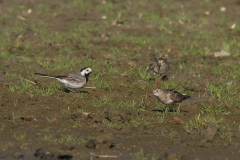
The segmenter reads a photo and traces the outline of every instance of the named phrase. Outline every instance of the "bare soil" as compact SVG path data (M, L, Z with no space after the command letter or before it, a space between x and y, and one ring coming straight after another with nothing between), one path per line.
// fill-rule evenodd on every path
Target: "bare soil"
M172 22L179 26L179 31L169 35L168 42L151 43L147 45L137 45L130 41L110 41L112 36L122 34L136 36L143 35L153 39L158 38L159 33L166 31L153 25L156 22L138 18L141 10L142 13L154 11L160 15L178 13L174 8L164 6L158 7L156 1L143 2L143 5L134 1L124 1L126 12L122 14L122 18L116 25L111 23L117 18L117 13L111 12L106 19L107 25L101 17L105 14L98 11L95 7L106 1L92 1L90 6L85 9L77 9L73 0L50 1L32 0L0 0L0 17L9 12L8 8L17 6L25 12L32 8L32 13L28 15L18 15L21 11L0 21L0 33L2 33L16 21L18 21L22 29L20 33L13 30L9 35L11 45L7 48L0 48L7 51L13 56L10 60L0 60L0 115L0 159L97 159L104 155L104 159L151 159L155 158L159 160L197 160L210 159L214 160L239 159L239 151L240 135L239 128L240 123L238 106L230 106L223 102L219 102L212 94L205 90L206 84L206 78L210 73L209 84L219 80L218 76L213 75L211 68L227 61L235 64L239 62L239 56L233 57L216 58L211 55L183 55L177 46L174 37L183 36L183 41L188 39L195 32L194 25L198 26L199 21L191 21L192 25L184 26L177 22ZM155 58L162 57L167 58L171 65L171 69L166 74L168 79L161 82L160 87L165 87L168 82L181 86L182 92L191 95L191 99L184 101L181 105L180 115L176 111L177 105L169 106L169 113L165 115L163 123L158 122L155 115L165 113L164 109L156 106L157 98L150 95L155 85L156 76L152 79L142 81L140 77L132 78L127 76L103 74L104 65L98 68L92 68L92 64L87 65L93 69L96 69L101 78L110 83L115 82L112 89L79 89L87 92L78 97L73 93L65 91L61 85L53 80L35 77L32 86L45 87L53 82L60 87L58 91L49 96L35 95L31 97L28 93L10 92L8 86L20 85L21 81L16 78L10 78L5 74L9 72L19 74L28 80L30 73L38 72L57 75L77 71L84 67L80 64L64 69L48 70L34 62L40 55L50 60L59 55L67 58L67 52L71 52L70 59L99 59L107 62L111 66L117 67L122 71L131 69L131 63L137 68L143 66L144 70ZM211 106L213 110L220 106L223 110L214 115L217 120L224 119L222 123L213 123L202 125L188 131L183 126L196 116L200 117L203 106ZM83 36L92 46L88 48L84 42L78 39L70 39L53 42L50 35L57 32L64 36L70 35L69 28L79 24L96 30ZM131 109L115 108L108 103L97 106L87 102L107 96L113 92L115 93L112 98L114 102L131 101L142 96L146 96L145 100ZM240 7L239 2L233 0L228 2L222 1L221 3L216 1L216 10L210 10L214 20L214 12L219 11L219 6L226 6L229 19L239 16ZM191 5L193 11L199 8L198 3L191 1L171 1L173 6L184 6ZM30 49L26 52L22 46L15 47L16 41L30 42ZM219 26L227 29L221 34L225 36L239 36L239 32L233 32L225 26ZM132 53L131 57L123 52L113 55L109 54L111 48L116 50L123 49L128 53ZM43 41L44 37L38 27L48 31L47 41ZM129 87L128 83L139 85L146 85L145 89ZM20 59L24 54L34 60L29 62ZM94 79L94 72L90 77L88 86L92 86ZM216 26L205 26L204 30L213 31ZM110 2L118 9L120 2L114 0ZM199 45L199 50L204 48L204 40ZM37 7L42 7L42 13L37 13ZM179 64L184 64L184 69L178 70ZM235 77L234 84L239 83L239 77ZM131 16L137 16L136 20L131 21ZM24 135L23 139L16 139L20 135ZM195 18L198 19L198 14L194 14Z

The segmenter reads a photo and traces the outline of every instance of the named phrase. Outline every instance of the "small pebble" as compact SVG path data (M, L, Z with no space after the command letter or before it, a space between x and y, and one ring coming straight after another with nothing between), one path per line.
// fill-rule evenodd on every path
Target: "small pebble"
M234 29L236 25L235 22L231 27L231 29Z
M232 85L232 82L234 81L230 80L228 82L227 80L227 85Z
M221 12L225 12L226 10L226 8L225 7L221 7L220 10Z
M31 14L32 13L32 9L28 9L27 14Z

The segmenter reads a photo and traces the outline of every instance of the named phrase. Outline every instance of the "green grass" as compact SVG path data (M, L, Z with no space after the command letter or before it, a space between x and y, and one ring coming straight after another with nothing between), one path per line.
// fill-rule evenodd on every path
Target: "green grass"
M220 105L216 105L212 106L208 105L202 105L201 111L199 112L204 113L209 113L207 114L212 113L214 114L223 113L228 110L228 108L224 106Z
M55 143L60 144L67 143L81 145L79 144L83 144L87 141L81 137L75 138L73 135L69 134L65 135L65 134L60 137L57 137L51 134L46 134L44 135L43 135L39 137L36 138L36 140L37 140L50 143Z
M227 133L219 132L220 135L222 139L230 141L232 141L233 134L231 133Z
M108 127L112 128L118 126L118 124L116 123L111 122L107 120L103 120L103 124Z
M185 125L184 127L187 132L189 132L195 129L204 125L209 124L215 123L217 124L222 122L223 121L225 120L223 118L217 119L213 116L209 115L203 116L200 114L198 115L196 115L193 119L188 121Z
M111 82L107 81L108 80L103 79L97 75L94 79L94 82L92 82L93 86L97 87L95 88L103 89L108 91L112 91L113 89L113 84L115 83Z
M72 59L68 53L67 57L62 55L59 55L59 56L52 59L40 57L37 59L37 63L45 68L47 68L47 69L52 71L53 70L60 70L68 68L72 66L76 65L77 61L76 59Z
M155 156L145 155L142 149L140 151L133 154L132 157L133 157L132 160L155 160L159 159Z
M37 84L33 84L33 82L31 80L32 79L30 75L30 80L22 77L22 75L14 73L6 72L6 74L5 74L7 77L16 79L20 80L20 84L9 86L8 90L11 92L14 92L25 93L31 97L32 97L36 94L38 95L47 96L51 95L60 90L56 85L56 82L50 82L47 84L45 84L45 87L40 87L35 85Z
M65 40L64 36L60 33L59 32L55 32L53 35L53 43L64 43L65 41Z
M111 101L113 95L109 94L111 95L103 96L99 97L99 99L95 98L91 98L93 99L91 100L84 101L85 106L86 105L99 107L103 106L107 104Z
M0 130L0 131L4 131L5 124L4 126L3 122L1 127Z
M239 99L239 96L238 98L237 93L239 89L238 84L237 86L234 82L230 85L227 84L227 80L220 80L218 83L212 84L209 85L209 89L212 95L218 100L222 102L229 107L234 106L238 103Z
M51 8L50 7L43 4L39 4L35 6L34 9L35 9L38 16L40 17L47 16L48 17L53 15L53 12L51 12Z
M135 108L137 104L138 103L134 100L130 101L132 100L128 101L119 101L121 102L117 101L119 102L114 101L110 102L111 106L112 107L117 109L121 109L119 108L124 109L135 109Z
M26 134L24 133L17 133L19 134L14 133L12 137L14 137L12 138L19 141L22 140L26 137Z
M7 51L3 50L1 51L0 52L0 58L4 60L8 61L14 56L9 55L9 53Z
M156 116L155 123L160 123L160 124L164 123L166 115L167 112L163 113L155 113L154 116Z
M73 122L73 128L80 128L83 123L82 123L80 118L77 118L76 121Z
M130 120L130 126L132 127L136 127L141 124L147 125L153 123L153 121L145 120L147 119L141 116L136 115L138 116L137 117L133 119Z
M157 135L156 138L162 139L169 139L175 143L179 130L184 129L190 134L194 131L198 132L209 124L217 124L219 128L213 140L228 141L235 141L235 134L240 133L239 125L237 120L231 125L232 119L239 111L239 81L240 71L239 53L240 41L239 35L240 31L238 20L231 8L233 4L229 3L225 13L218 10L226 3L206 1L177 3L165 0L148 2L141 0L133 1L98 1L74 0L70 3L59 1L59 5L54 2L37 3L31 8L33 13L27 14L28 6L19 3L3 8L0 12L1 33L0 42L0 60L2 64L0 70L3 75L0 79L2 86L0 107L3 113L8 115L1 120L0 132L8 134L11 140L22 141L28 139L39 142L43 145L69 143L75 145L79 144L84 145L87 139L84 131L88 130L91 137L95 135L96 131L105 132L107 128L120 130L119 137L129 131L143 127L160 127L172 132ZM163 89L173 89L181 93L190 95L192 99L181 106L181 113L175 112L175 105L167 106L158 101L156 97L149 97L159 76L147 71L149 65L154 58L167 57L172 67L166 74L169 80L161 81L159 86ZM90 75L87 87L94 86L97 90L85 89L78 89L86 91L90 94L77 94L65 92L60 82L35 76L34 72L56 75L62 75L73 72L77 72L84 67L90 67L95 71ZM105 114L113 110L119 113L118 117L125 116L129 118L126 123L111 121L106 118ZM68 117L76 113L90 113L96 115L100 120L79 118L72 122L68 122ZM132 155L133 159L157 159L152 155L142 150ZM208 88L212 96L207 102L200 97L205 93L206 76L209 75L209 81ZM224 57L215 57L211 54L220 49L230 52L230 56ZM29 130L24 127L27 123L44 134L38 135L30 134ZM36 121L23 122L19 117L30 116L36 117ZM181 118L182 124L168 123L176 116ZM81 136L74 135L82 129ZM142 146L138 145L134 151L138 151ZM24 129L24 132L17 131L19 127ZM229 28L235 23L236 25L234 29ZM104 131L98 128L104 125ZM35 34L29 33L30 28ZM140 131L138 136L143 136ZM56 133L62 133L58 137ZM183 140L179 135L179 141ZM59 127L52 124L59 124ZM101 18L106 15L106 19Z
M138 75L142 78L140 79L146 80L150 80L148 79L152 76L149 74L147 74L148 66L146 69L142 69L142 68L141 66L138 70Z
M143 12L143 17L142 15L143 19L150 20L160 20L160 14L159 14L152 12L145 12L144 14Z
M12 115L9 121L13 124L21 124L22 123L20 118L19 117L19 109L17 113L15 112L16 113L12 112Z
M113 3L109 2L107 2L104 4L99 5L99 10L104 13L107 13L109 11L114 10L114 6Z
M116 34L110 37L110 39L111 41L116 42L129 42L133 44L134 45L144 46L148 46L151 42L151 39L149 37L145 36L137 36L122 34Z
M83 10L85 10L91 7L93 6L91 5L93 5L91 1L83 0L79 0L81 1L74 1L74 8L78 9L82 11Z

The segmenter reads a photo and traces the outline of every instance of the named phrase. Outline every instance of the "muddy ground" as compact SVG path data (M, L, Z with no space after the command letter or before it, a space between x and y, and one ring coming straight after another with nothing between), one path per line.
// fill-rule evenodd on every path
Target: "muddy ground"
M136 0L132 1L100 0L87 1L83 0L53 0L49 1L35 0L0 0L0 102L0 159L106 159L197 160L228 160L239 159L240 130L239 79L240 13L240 1L233 0L227 1L222 0L218 1L213 0L195 1L186 0L176 1L172 0L150 1ZM150 63L160 57L167 58L171 67L158 87L166 89L173 89L192 97L182 103L179 112L177 110L178 104L167 106L159 102L157 98L151 95L159 75L155 75L147 70ZM77 71L85 67L91 67L95 72L91 74L87 87L95 86L96 89L79 89L80 93L71 93L55 80L35 76L34 72L56 75L61 75ZM226 57L216 57L219 50L226 51Z

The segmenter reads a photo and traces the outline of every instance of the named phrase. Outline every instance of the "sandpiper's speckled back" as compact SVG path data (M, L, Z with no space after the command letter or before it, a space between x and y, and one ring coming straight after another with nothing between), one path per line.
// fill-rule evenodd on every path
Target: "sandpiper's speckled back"
M175 103L182 102L182 101L187 99L191 97L187 95L182 95L182 94L176 91L171 90L155 89L154 88L153 93L160 101L161 102L165 104L170 104Z
M170 65L167 61L167 59L159 58L155 63L154 61L151 65L150 63L149 69L155 71L153 72L159 74L163 74L165 73L170 69Z

